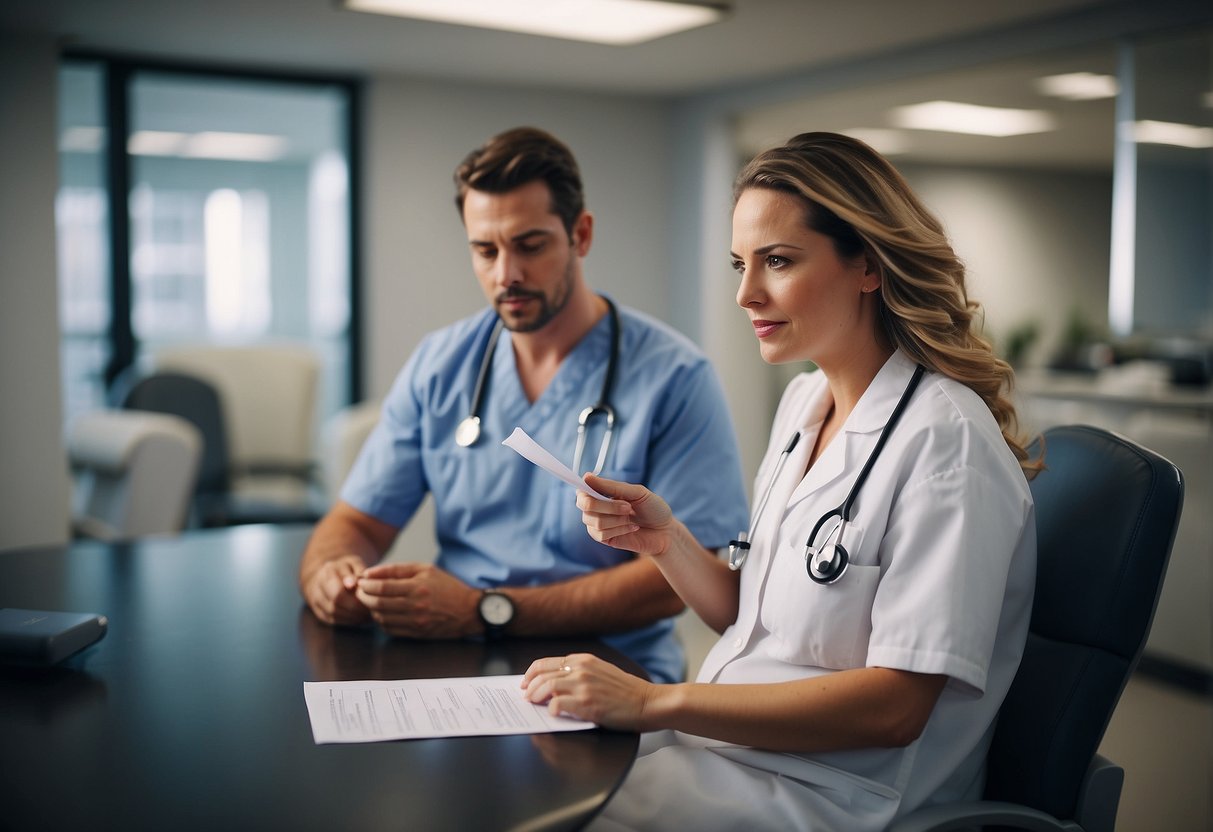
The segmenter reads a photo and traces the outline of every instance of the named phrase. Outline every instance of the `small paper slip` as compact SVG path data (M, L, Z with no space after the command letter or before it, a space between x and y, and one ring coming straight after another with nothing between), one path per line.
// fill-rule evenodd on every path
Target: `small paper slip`
M549 714L546 705L536 705L525 699L521 686L522 675L383 681L378 680L358 681L304 682L305 700L316 744L369 742L446 737L549 733L591 729L594 723Z
M612 499L591 488L569 468L536 442L521 427L516 427L509 437L503 440L502 444L509 447L534 464L556 476L576 489L583 491L598 499L605 500Z

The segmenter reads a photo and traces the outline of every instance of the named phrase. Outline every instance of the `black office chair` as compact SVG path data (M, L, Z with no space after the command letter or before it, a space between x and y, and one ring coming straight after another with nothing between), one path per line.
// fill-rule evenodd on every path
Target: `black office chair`
M1044 432L1046 469L1031 482L1037 515L1038 561L1035 599L1025 654L1001 712L989 754L985 801L926 807L894 822L889 832L921 832L989 826L1073 832L1113 832L1124 770L1096 753L1105 729L1146 642L1179 521L1183 498L1183 475L1173 463L1123 437L1090 426L1064 426Z
M120 408L173 414L192 422L203 435L204 447L191 512L190 525L196 527L213 527L257 523L316 522L324 512L315 505L290 505L262 499L257 501L232 494L232 473L222 399L216 388L206 380L179 372L156 372L142 377L131 376L119 379L115 386L113 396Z

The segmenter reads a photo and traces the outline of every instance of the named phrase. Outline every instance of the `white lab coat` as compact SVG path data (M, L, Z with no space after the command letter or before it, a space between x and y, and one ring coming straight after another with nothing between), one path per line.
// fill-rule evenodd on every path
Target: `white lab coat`
M877 830L921 804L979 797L993 721L1017 668L1026 637L1034 586L1036 549L1034 511L1026 479L983 401L967 387L935 373L926 374L862 487L842 542L852 560L839 582L823 587L808 578L802 551L813 526L826 511L841 505L913 373L914 364L898 352L882 368L833 441L806 475L807 459L832 400L822 373L803 374L791 382L778 409L767 454L756 478L755 497L763 495L779 455L796 429L804 433L779 474L742 571L738 617L705 659L697 681L729 684L794 680L854 667L881 666L950 677L920 739L904 748L809 754L768 752L671 732L646 735L636 766L594 829L748 829Z

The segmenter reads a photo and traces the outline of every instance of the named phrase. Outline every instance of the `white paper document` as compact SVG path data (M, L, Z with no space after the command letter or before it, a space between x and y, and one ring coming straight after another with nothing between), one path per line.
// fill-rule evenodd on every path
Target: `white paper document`
M380 681L304 682L304 694L316 744L351 743L443 737L546 733L594 728L594 723L549 714L546 705L535 705L525 699L521 687L522 675Z
M502 441L503 445L509 447L528 460L579 490L584 491L597 499L606 500L612 499L591 488L571 470L529 436L522 428L516 427L509 437Z

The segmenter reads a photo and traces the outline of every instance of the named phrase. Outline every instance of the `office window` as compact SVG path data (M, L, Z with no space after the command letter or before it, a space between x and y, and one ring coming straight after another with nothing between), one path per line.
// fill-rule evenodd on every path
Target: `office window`
M103 374L111 356L109 334L111 325L109 227L106 182L103 98L104 68L93 62L65 66L60 73L60 186L56 199L56 217L63 402L69 416L102 404L104 400Z
M63 173L58 210L66 415L104 402L106 385L128 365L148 365L159 348L179 344L305 343L322 361L320 418L357 399L350 139L354 88L347 83L242 76L101 61L68 61L61 70ZM127 200L118 200L108 189L114 178L126 182ZM125 230L109 220L115 204L125 206ZM106 149L105 134L125 136L120 148Z

